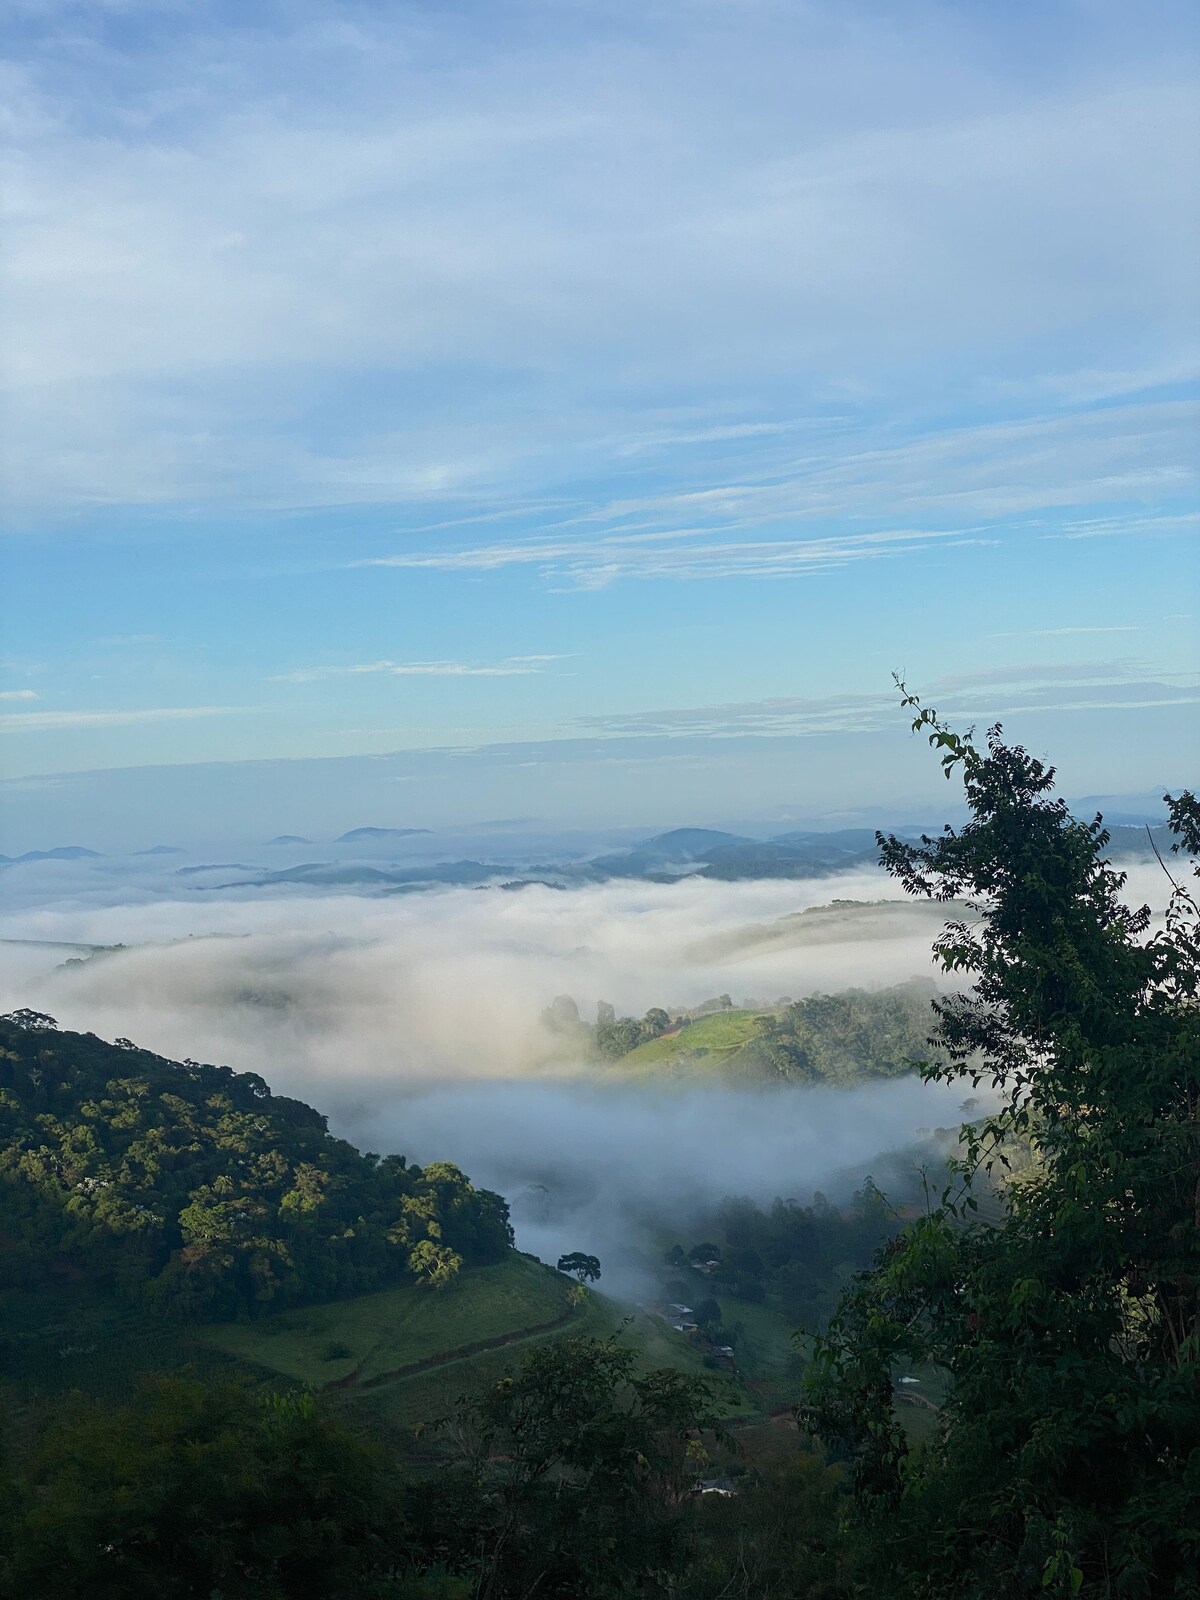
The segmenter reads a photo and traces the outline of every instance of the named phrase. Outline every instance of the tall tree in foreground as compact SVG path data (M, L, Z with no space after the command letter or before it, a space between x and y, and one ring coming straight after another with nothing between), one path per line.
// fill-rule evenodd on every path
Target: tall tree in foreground
M1054 771L991 730L982 751L906 696L949 777L962 776L971 821L917 845L879 836L882 862L912 895L969 902L969 915L948 925L934 946L944 970L969 984L966 994L937 1003L936 1043L949 1059L925 1067L929 1079L996 1084L1000 1109L966 1132L954 1189L887 1249L847 1296L817 1354L804 1423L853 1457L860 1511L878 1560L877 1595L941 1597L1048 1595L1176 1597L1200 1595L1200 956L1197 907L1179 862L1168 863L1170 906L1161 924L1121 900L1125 878L1106 861L1102 819L1080 823L1053 793ZM892 1382L897 1365L925 1361L942 1369L948 1382L939 1438L911 1451L894 1416ZM1200 804L1188 793L1166 800L1178 853L1200 854ZM974 1221L971 1180L988 1171L1001 1181L1008 1217L999 1229ZM1032 1144L1038 1160L1004 1182L1005 1146Z

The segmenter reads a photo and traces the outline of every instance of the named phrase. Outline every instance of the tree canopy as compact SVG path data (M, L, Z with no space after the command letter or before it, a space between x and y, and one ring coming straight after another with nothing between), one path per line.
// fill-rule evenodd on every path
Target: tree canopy
M586 1281L598 1281L601 1275L601 1263L596 1256L580 1252L573 1252L561 1256L557 1262L557 1271L576 1277L581 1285Z
M305 1600L314 1595L414 1597L418 1592L390 1581L408 1553L400 1488L383 1451L360 1438L305 1396L255 1395L240 1387L175 1379L152 1382L131 1404L113 1412L80 1399L57 1418L7 1494L8 1538L0 1552L0 1593L53 1600L205 1600L214 1594L268 1600Z
M992 729L982 750L909 697L918 728L941 753L946 776L961 775L971 820L917 844L879 836L883 862L912 895L969 901L969 913L948 925L934 948L945 970L972 984L969 992L936 1002L942 1059L924 1068L928 1078L995 1087L997 1109L967 1130L954 1179L928 1214L891 1243L846 1299L821 1343L804 1422L852 1458L862 1519L876 1541L878 1594L929 1599L1054 1594L1110 1597L1193 1596L1200 1591L1200 957L1196 899L1173 872L1166 918L1126 904L1101 819L1078 821L1054 791L1054 771ZM921 1361L941 1370L948 1387L937 1438L911 1451L893 1413L893 1374ZM1032 1141L1037 1160L1003 1185L1007 1214L998 1228L975 1221L972 1179L983 1171L1002 1176L1007 1141ZM1178 848L1195 854L1200 836L1200 807L1188 793L1165 798Z
M35 1012L0 1019L0 1232L6 1239L3 1272L11 1283L35 1283L49 1271L80 1270L99 1285L177 1315L213 1319L247 1314L265 1305L331 1298L413 1278L439 1286L465 1262L496 1260L513 1242L505 1201L477 1188L449 1162L411 1167L402 1156L365 1155L329 1133L323 1115L299 1101L273 1094L261 1077L217 1066L172 1062L130 1045L63 1031Z

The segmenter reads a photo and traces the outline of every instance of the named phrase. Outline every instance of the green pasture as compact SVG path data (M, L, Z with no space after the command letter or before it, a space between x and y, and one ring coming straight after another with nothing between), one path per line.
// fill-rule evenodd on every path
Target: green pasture
M661 1320L630 1310L593 1291L573 1310L568 1298L572 1285L565 1277L531 1258L518 1255L504 1262L464 1272L443 1290L409 1286L312 1307L283 1311L249 1323L215 1325L202 1330L202 1338L215 1349L314 1388L329 1388L339 1400L365 1410L383 1424L407 1428L443 1416L461 1394L515 1370L535 1345L563 1337L622 1337L637 1349L642 1369L667 1366L711 1379L700 1351ZM740 1391L728 1399L731 1416L746 1408Z
M800 1382L795 1370L787 1370L790 1358L806 1355L807 1345L793 1340L794 1324L781 1313L766 1306L728 1298L718 1299L725 1327L735 1332L735 1362L748 1390L762 1411L771 1411L781 1406L792 1404L800 1398Z
M202 1335L208 1344L319 1389L343 1383L360 1387L403 1369L484 1343L516 1336L568 1317L570 1283L564 1276L526 1256L515 1256L500 1263L464 1272L443 1289L408 1285L326 1304L284 1310L251 1322L208 1326Z
M940 1428L939 1410L945 1400L947 1389L947 1374L937 1368L922 1363L895 1370L895 1414L912 1443L920 1443L936 1436ZM915 1386L901 1385L898 1380L902 1376L915 1376L921 1381Z
M716 1067L758 1037L761 1012L747 1010L729 1010L687 1021L677 1033L646 1041L621 1059L619 1065L624 1068L646 1068L681 1062L686 1058L701 1058L698 1064Z
M756 1409L738 1383L703 1366L703 1352L662 1321L590 1290L582 1305L571 1308L571 1281L530 1257L516 1254L500 1263L464 1272L444 1290L407 1286L310 1307L284 1309L248 1322L185 1327L160 1320L102 1295L71 1288L35 1293L0 1292L0 1396L18 1433L36 1432L45 1407L74 1389L116 1404L129 1398L140 1379L155 1374L228 1377L270 1388L312 1387L359 1414L367 1425L407 1431L446 1415L460 1396L515 1371L535 1346L563 1337L619 1337L637 1350L639 1368L671 1367L711 1381L723 1414L736 1419Z

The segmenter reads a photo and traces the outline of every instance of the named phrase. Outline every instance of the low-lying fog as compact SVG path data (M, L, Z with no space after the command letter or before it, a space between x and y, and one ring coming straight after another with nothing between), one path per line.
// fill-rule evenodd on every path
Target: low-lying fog
M930 945L945 908L907 902L881 873L863 872L834 879L723 883L696 878L669 885L624 881L580 889L453 889L389 898L302 894L144 895L140 905L64 895L26 906L9 920L0 979L0 1011L26 1006L52 1013L63 1027L130 1039L167 1056L215 1061L260 1073L276 1091L302 1097L328 1113L332 1128L364 1148L451 1160L513 1201L523 1245L548 1258L566 1247L613 1253L630 1240L635 1217L682 1224L729 1193L764 1201L852 1183L886 1151L911 1145L919 1128L956 1123L968 1089L936 1090L911 1079L846 1090L791 1088L757 1092L712 1086L632 1084L576 1060L539 1018L555 995L570 994L588 1019L601 999L637 1016L652 1006L689 1007L721 993L761 1003L854 986L876 989L931 974ZM869 902L852 911L795 916L835 900ZM126 949L90 955L87 947L113 945Z

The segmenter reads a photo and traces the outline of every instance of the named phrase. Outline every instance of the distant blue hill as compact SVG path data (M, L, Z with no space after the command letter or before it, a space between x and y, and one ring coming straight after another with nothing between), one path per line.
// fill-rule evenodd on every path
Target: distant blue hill
M255 872L265 870L254 864L238 863L211 863L191 866L178 869L175 875L188 876L215 871L224 871L233 870Z
M759 842L746 837L718 830L699 828L678 828L646 840L635 848L638 855L652 855L662 859L686 861L703 859L716 849L755 844Z
M100 853L80 846L54 847L47 851L29 851L17 857L0 856L0 864L17 864L31 862L54 860L75 860L83 858L98 858Z
M274 837L266 843L269 845L285 845L308 844L312 842L306 837L288 834L285 834Z
M339 843L348 843L366 840L403 837L425 834L429 834L431 830L424 828L396 828L360 827L343 834L335 841Z
M133 855L141 857L175 855L188 853L181 848L160 844L149 848L133 852Z
M348 887L357 885L369 888L398 890L437 885L475 886L495 878L503 869L473 860L440 863L414 868L394 868L389 870L340 862L306 863L282 870L265 872L261 877L208 887L268 887L276 885L303 885L317 887Z

